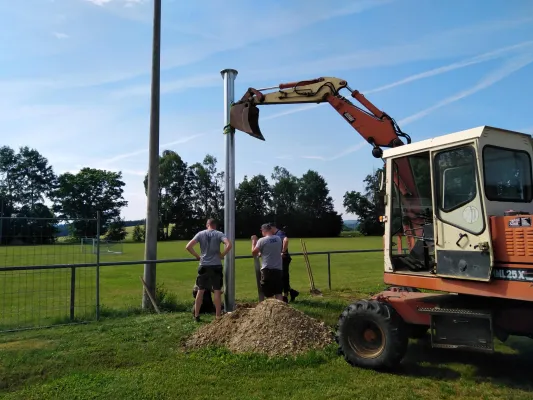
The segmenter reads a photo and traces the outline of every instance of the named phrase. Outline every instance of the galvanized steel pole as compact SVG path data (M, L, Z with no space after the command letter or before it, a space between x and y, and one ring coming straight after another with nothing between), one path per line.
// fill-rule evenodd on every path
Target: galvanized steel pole
M226 312L232 312L235 308L235 205L235 130L229 126L230 120L230 109L234 99L234 82L238 72L233 69L225 69L220 72L224 81L224 121L225 145L225 183L224 206L224 228L226 236L232 242L233 246L224 259L224 308Z
M152 64L151 99L150 122L149 157L146 225L145 238L145 260L157 260L157 241L159 220L158 209L159 163L159 125L160 103L160 54L161 32L161 0L154 0ZM148 263L144 265L144 280L150 293L155 299L156 277L156 264L152 263ZM150 299L147 293L143 290L142 309L150 309L151 305Z

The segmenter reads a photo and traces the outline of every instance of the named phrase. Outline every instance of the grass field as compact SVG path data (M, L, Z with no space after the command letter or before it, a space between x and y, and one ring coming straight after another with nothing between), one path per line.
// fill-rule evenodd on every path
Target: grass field
M295 358L268 359L255 355L233 355L222 349L208 349L186 354L181 347L182 340L196 328L189 311L192 301L191 291L196 271L195 263L159 265L158 278L186 311L156 315L139 315L116 312L136 307L140 304L142 266L102 267L101 289L104 318L97 323L5 334L0 335L0 399L204 399L218 397L234 399L457 399L533 399L532 368L533 348L530 340L512 338L504 345L498 343L498 353L491 356L471 353L431 350L427 340L413 341L401 367L395 373L380 373L351 367L337 355L334 346L322 351ZM322 298L307 296L309 286L302 257L294 257L291 266L292 285L303 293L294 306L333 327L344 306L356 298L365 296L382 288L382 255L378 253L332 255L332 291L327 290L326 256L311 256L316 284L325 294ZM307 239L308 251L380 248L381 238ZM236 297L242 301L256 299L255 277L251 260L236 260ZM186 257L183 242L159 243L159 258ZM124 245L124 254L104 257L106 259L143 259L143 246L136 244ZM236 245L237 254L249 254L249 241L239 241ZM295 239L291 250L299 251L297 244ZM10 285L4 276L4 288Z
M66 318L69 314L71 269L61 270L0 272L0 309L0 328L13 324L23 326L53 323ZM381 288L382 258L380 252L359 254L335 254L331 256L332 288L341 291L377 291ZM100 275L100 293L102 312L114 314L140 306L142 287L139 277L143 274L143 265L102 267ZM91 262L95 261L95 255L81 252L80 245L65 245L0 248L0 266L64 264ZM180 302L190 302L192 288L196 277L197 263L182 263L162 264L157 267L157 281ZM76 317L83 319L91 318L95 310L95 268L78 268L76 274ZM381 238L328 238L328 239L306 239L307 251L349 250L354 249L380 249ZM249 300L257 297L253 260L236 260L236 298L242 300ZM310 255L316 287L324 291L328 289L327 270L327 255ZM123 254L102 255L101 261L143 260L144 248L143 243L124 243ZM186 242L158 242L158 259L191 258L185 249ZM303 257L295 256L291 265L291 282L296 289L310 288ZM237 255L250 255L250 241L237 241L235 247ZM293 239L292 251L301 252L299 239Z

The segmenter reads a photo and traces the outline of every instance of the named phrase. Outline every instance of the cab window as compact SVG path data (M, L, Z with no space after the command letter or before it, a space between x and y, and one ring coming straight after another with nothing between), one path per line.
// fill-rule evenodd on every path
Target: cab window
M469 203L476 198L477 193L476 182L476 161L474 149L469 146L452 149L438 153L435 158L435 162L438 192L437 200L438 206L441 210L447 213Z
M485 193L487 200L503 202L531 202L532 198L532 178L531 174L532 166L530 157L528 153L523 151L492 146L485 146L483 150L484 183Z

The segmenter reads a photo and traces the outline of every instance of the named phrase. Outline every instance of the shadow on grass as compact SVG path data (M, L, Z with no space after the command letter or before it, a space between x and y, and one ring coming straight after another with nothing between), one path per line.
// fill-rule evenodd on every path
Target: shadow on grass
M492 354L460 350L432 349L429 334L427 338L421 339L410 344L408 351L400 367L393 374L408 376L435 378L443 380L456 380L464 377L468 372L463 373L445 364L452 364L473 367L471 379L477 382L490 382L514 388L525 390L533 390L533 385L530 372L533 367L533 347L531 343L527 343L528 339L518 338L510 338L506 345L516 350L514 354L506 353L499 350Z

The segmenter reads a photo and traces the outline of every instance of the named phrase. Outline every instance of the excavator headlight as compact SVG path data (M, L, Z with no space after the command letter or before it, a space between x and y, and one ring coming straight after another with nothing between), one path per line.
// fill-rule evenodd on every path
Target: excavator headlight
M252 101L246 101L245 102L233 104L230 111L230 125L235 129L246 133L260 140L265 140L259 128L259 109Z

